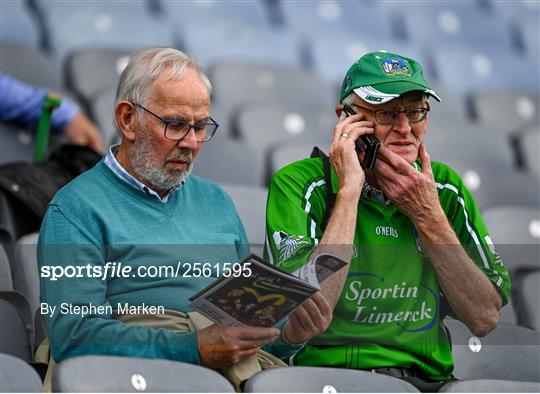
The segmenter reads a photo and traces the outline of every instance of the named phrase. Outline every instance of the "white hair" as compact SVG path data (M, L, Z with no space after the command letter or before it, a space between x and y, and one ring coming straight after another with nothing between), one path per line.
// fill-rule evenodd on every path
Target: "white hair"
M181 78L185 72L186 68L189 68L196 72L207 89L210 96L212 92L212 87L210 81L204 73L200 64L197 60L174 48L160 47L153 47L140 50L133 53L130 57L127 65L121 74L116 93L115 108L120 101L128 101L144 105L148 97L148 92L150 87L155 80L166 71L168 72L167 76L167 80L176 80Z

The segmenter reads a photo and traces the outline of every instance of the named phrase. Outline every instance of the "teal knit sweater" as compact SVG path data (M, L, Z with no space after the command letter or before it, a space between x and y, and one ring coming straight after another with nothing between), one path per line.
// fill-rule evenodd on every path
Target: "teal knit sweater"
M167 330L125 324L110 318L119 305L134 307L157 307L189 313L188 298L215 280L217 267L224 263L236 263L249 253L248 243L243 227L230 197L216 184L195 176L190 176L182 187L163 203L122 181L101 161L91 170L78 177L59 191L49 206L41 228L38 247L38 262L40 273L42 309L54 359L58 362L73 356L99 354L168 359L198 364L199 358L195 333L177 334ZM279 357L288 357L294 350L278 340L268 349ZM211 277L196 277L195 262L211 267ZM112 262L119 268L130 270L126 277L111 276ZM157 271L160 266L180 267L178 275ZM59 273L63 268L65 276L53 279L51 273ZM111 262L105 280L102 275L107 262Z

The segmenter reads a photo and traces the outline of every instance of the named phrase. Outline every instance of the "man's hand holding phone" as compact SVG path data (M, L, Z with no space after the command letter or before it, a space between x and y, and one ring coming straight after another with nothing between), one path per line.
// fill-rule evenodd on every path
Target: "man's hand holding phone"
M350 191L359 199L365 177L365 175L360 163L356 149L356 140L362 136L373 134L374 130L374 122L365 120L364 114L354 114L349 116L343 111L337 124L334 130L333 138L329 153L330 162L339 179L340 187L340 191Z

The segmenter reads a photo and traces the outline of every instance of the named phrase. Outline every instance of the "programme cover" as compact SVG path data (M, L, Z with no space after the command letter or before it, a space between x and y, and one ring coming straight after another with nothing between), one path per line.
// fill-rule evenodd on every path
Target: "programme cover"
M311 284L306 281L281 270L265 262L257 256L252 254L241 263L244 267L240 276L231 276L219 279L203 290L191 297L189 307L199 312L216 323L227 325L270 327L275 325L319 289L318 283L314 283L310 280ZM315 262L317 274L324 272L320 279L320 283L347 263L330 255L319 255L311 265L314 269Z

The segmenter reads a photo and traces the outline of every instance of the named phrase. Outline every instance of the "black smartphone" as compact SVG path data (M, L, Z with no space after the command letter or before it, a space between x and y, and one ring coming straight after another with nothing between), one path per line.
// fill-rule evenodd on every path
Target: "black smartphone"
M368 135L363 135L355 141L356 148L362 168L366 170L370 170L373 169L378 152L380 148L380 142L375 136L371 134L366 134ZM357 114L354 110L348 106L345 106L343 110L347 117Z

